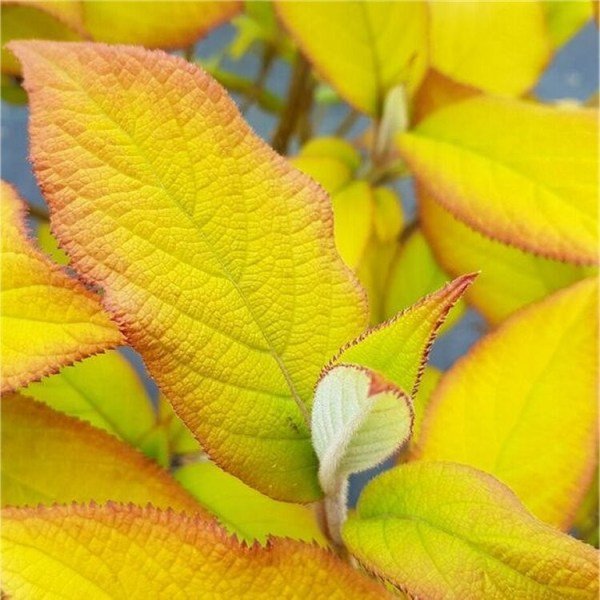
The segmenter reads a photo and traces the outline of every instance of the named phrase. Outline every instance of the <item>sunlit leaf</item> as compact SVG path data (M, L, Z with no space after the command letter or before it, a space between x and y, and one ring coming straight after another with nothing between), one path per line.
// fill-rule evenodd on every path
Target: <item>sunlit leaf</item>
M161 47L165 48L182 47L193 43L210 30L233 17L242 8L242 2L225 0L201 1L153 1L151 7L145 8L143 4L127 1L89 0L84 2L84 20L86 28L94 40L112 43L121 43L142 45L151 48Z
M332 196L350 182L352 177L352 173L350 169L346 164L334 157L323 157L298 155L289 161L300 171L308 175L316 181Z
M411 403L404 392L369 370L355 365L335 365L323 373L316 388L311 423L313 444L320 460L319 481L326 494L331 495L337 490L339 483L352 474L372 468L387 458L407 440L411 433L413 417Z
M419 216L421 227L436 258L447 272L455 276L465 272L481 270L478 280L465 294L467 301L473 305L492 323L500 322L516 310L592 274L596 268L575 265L555 260L546 259L490 239L455 218L421 188L419 192Z
M43 404L15 394L3 397L1 404L2 426L1 448L2 505L29 505L94 501L101 502L108 500L145 504L149 502L156 506L196 512L203 510L194 499L161 468L138 452L109 434L75 418L57 412Z
M256 545L249 548L240 544L213 523L201 517L160 511L152 507L144 508L111 504L103 507L80 506L27 509L7 509L3 511L2 543L3 553L3 590L12 597L35 600L43 598L61 598L75 600L100 597L139 600L163 597L179 600L198 598L228 600L233 598L270 599L277 597L302 600L313 597L347 600L383 599L388 597L385 589L354 570L329 552L312 545L286 539L275 539L266 548Z
M318 527L312 507L276 501L251 488L210 462L204 462L184 466L175 473L175 478L206 508L217 517L220 523L230 532L235 534L239 539L250 542L257 540L263 543L269 535L308 541L317 540L320 544L325 545L325 540Z
M333 196L332 201L334 213L334 229L335 241L338 251L348 266L355 268L359 263L364 253L372 233L374 212L374 196L373 191L368 183L364 181L354 181Z
M442 372L436 368L428 365L424 370L419 385L418 391L413 397L413 409L414 413L413 432L411 438L411 445L417 445L420 437L422 424L431 400L433 394L442 376Z
M466 466L449 463L411 463L380 475L367 486L360 498L355 513L351 515L343 530L343 536L349 549L366 568L389 580L414 598L443 599L450 598L498 600L509 598L525 598L533 600L594 600L598 593L598 556L594 549L538 521L527 512L513 493L491 476Z
M361 157L356 148L343 138L328 136L323 137L315 137L308 141L301 149L299 155L305 157L334 158L347 165L353 174L361 164Z
M45 253L49 255L53 262L63 266L68 265L68 257L64 251L60 248L56 239L51 232L49 223L45 222L41 222L38 227L37 235L37 239L40 247Z
M140 49L84 44L21 42L12 46L23 61L32 114L31 141L35 169L53 211L53 228L78 271L105 290L104 303L117 315L131 345L142 354L150 372L176 410L216 462L257 489L279 499L309 501L319 496L316 457L310 443L308 416L314 385L323 366L342 344L364 328L364 302L361 291L335 251L329 201L323 192L254 135L221 88L201 71L178 58Z
M448 277L436 261L430 248L421 231L417 229L404 241L397 254L390 270L385 298L385 317L389 318L401 310L406 308L428 294L432 293L446 282ZM443 328L451 326L464 314L464 301L461 300L449 315ZM468 272L468 268L460 273ZM469 271L476 271L474 267ZM444 231L439 234L444 236Z
M20 390L21 394L45 403L56 410L86 421L99 428L103 429L136 447L144 449L145 438L156 424L156 416L150 400L139 377L132 366L122 355L115 351L91 357L73 366L65 367L58 373ZM153 457L152 448L148 448L149 454Z
M429 3L431 19L430 41L432 65L435 69L459 82L477 87L491 93L505 95L520 95L533 87L550 58L550 45L546 29L544 10L541 2L447 2L434 0Z
M448 372L436 390L423 425L419 457L425 460L449 460L469 464L492 474L511 487L529 509L541 519L557 526L569 527L597 462L597 284L595 279L587 279L559 292L539 303L520 311L483 339Z
M489 237L546 257L587 264L597 262L597 199L598 133L595 110L569 107L553 107L521 101L479 96L450 106L433 114L419 124L415 130L400 137L400 149L422 185L448 210L458 218Z
M583 0L579 1L565 0L545 0L543 4L546 15L547 25L553 46L559 47L563 45L571 38L572 38L583 25L592 18L592 6L595 0Z
M380 116L385 98L389 90L399 84L404 84L412 91L418 86L425 72L427 56L427 8L425 2L372 2L365 0L346 2L300 2L287 0L276 2L277 12L282 20L320 75L334 87L343 98L360 110L374 116Z
M377 240L382 243L393 242L399 237L404 225L404 216L399 198L394 191L389 188L383 187L377 187L373 190L374 202L374 230Z
M1 188L1 253L2 267L1 271L2 391L13 390L85 357L122 343L122 336L103 310L97 297L88 291L78 282L70 278L35 247L28 238L24 218L24 204L12 187L2 181Z
M82 6L81 2L57 1L33 1L29 0L13 1L3 0L0 6L1 16L0 20L2 44L1 57L1 65L2 73L17 75L21 73L20 65L11 52L7 51L4 46L9 41L19 39L42 39L68 41L79 40L84 36L82 21Z
M365 366L380 374L403 390L412 395L416 393L421 374L432 344L440 327L451 309L474 280L477 275L465 275L456 279L441 289L404 310L388 321L371 329L345 347L336 358L334 363L350 363Z

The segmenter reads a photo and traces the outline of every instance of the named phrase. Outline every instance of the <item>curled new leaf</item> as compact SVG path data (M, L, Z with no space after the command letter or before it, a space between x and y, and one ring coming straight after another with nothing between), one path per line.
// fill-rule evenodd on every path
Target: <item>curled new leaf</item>
M175 57L136 48L42 42L22 42L11 45L22 60L31 106L31 145L36 173L52 208L54 229L76 268L85 278L103 286L105 306L117 317L131 344L143 355L150 372L176 410L217 463L270 496L293 501L310 501L319 496L316 458L310 442L308 416L314 385L326 361L365 326L365 310L362 292L334 249L329 201L321 189L276 154L251 131L221 87L202 71Z
M419 457L425 460L449 460L472 465L492 474L511 487L523 502L538 518L567 529L590 481L597 462L597 293L597 281L588 279L556 293L543 301L520 311L483 339L447 373L434 394L422 429Z
M427 192L457 218L491 238L542 256L583 264L597 264L597 200L598 134L595 111L588 109L546 106L522 101L479 96L449 106L430 115L412 131L399 138L400 150Z
M365 488L356 509L345 524L342 535L349 549L365 567L391 582L412 597L439 600L453 598L468 600L503 600L507 598L526 598L532 600L595 600L598 593L598 555L594 549L538 521L527 512L514 494L491 476L466 466L449 463L411 463L380 475Z
M156 506L194 512L205 512L199 504L161 468L138 452L109 434L77 419L57 412L45 405L18 395L2 397L1 407L2 421L2 505L33 505L45 504L112 500L142 504L151 503Z
M319 478L322 487L326 494L333 494L339 486L339 482L347 478L350 474L360 472L375 466L390 455L407 440L411 432L413 416L410 400L406 394L367 369L351 365L337 365L325 371L316 387L312 416L312 437L314 446L320 461Z
M118 345L123 339L117 327L102 309L98 298L77 281L70 278L28 240L24 218L24 204L10 185L1 182L1 244L2 276L0 312L2 335L2 391L13 390L85 357Z
M338 600L381 600L388 597L387 591L340 561L331 553L315 546L284 539L273 539L267 547L241 545L211 521L199 516L192 517L149 507L122 506L111 503L105 506L81 506L4 510L2 515L3 589L11 598L33 600L58 596L73 600L89 597L125 598L132 600L166 597L176 600L192 598L212 598L216 600L240 598L269 600L276 597L303 600L312 596Z

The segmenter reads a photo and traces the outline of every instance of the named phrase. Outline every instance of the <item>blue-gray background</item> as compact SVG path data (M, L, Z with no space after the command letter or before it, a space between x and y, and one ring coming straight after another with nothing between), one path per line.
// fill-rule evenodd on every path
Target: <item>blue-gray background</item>
M598 90L598 34L595 25L590 22L560 51L544 73L534 91L538 98L548 102L564 99L585 101ZM3 102L0 116L1 136L2 178L14 184L20 192L30 203L43 205L43 200L27 160L28 150L27 128L28 110L26 106L16 106ZM474 310L469 310L461 322L435 344L430 362L444 371L477 340L485 330L485 323ZM231 40L234 34L233 28L227 24L196 45L196 56L201 59L207 59L222 51ZM259 57L254 54L248 54L237 62L225 56L221 64L222 68L253 79L259 67ZM259 135L269 140L275 124L272 116L253 106L246 114L247 119ZM266 86L281 96L285 95L289 79L289 70L284 63L277 62L271 71ZM322 135L331 134L345 115L347 109L341 105L333 105L326 110L318 133ZM410 180L403 180L397 184L408 217L414 213L414 196ZM356 500L357 491L373 474L365 473L354 478L351 494L351 504ZM140 360L133 352L127 353L138 366L153 397L157 394L151 381L145 374ZM364 119L354 126L352 133L358 133L366 123Z

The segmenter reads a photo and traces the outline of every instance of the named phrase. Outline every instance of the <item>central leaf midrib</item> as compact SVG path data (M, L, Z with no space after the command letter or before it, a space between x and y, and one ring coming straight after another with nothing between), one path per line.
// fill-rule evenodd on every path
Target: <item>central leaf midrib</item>
M201 228L178 200L164 185L158 174L154 172L153 165L129 132L117 121L88 93L86 89L63 68L59 67L41 54L37 54L54 69L58 69L62 73L97 107L101 114L116 126L130 141L137 150L139 157L143 159L149 169L150 173L154 174L155 180L167 198L175 204L198 233L200 238L219 266L226 278L241 298L247 311L267 345L271 355L278 367L302 416L309 423L307 409L296 389L288 369L276 351L271 341L256 317L245 294L233 277L219 255L215 251L209 243ZM177 116L174 115L177 122Z

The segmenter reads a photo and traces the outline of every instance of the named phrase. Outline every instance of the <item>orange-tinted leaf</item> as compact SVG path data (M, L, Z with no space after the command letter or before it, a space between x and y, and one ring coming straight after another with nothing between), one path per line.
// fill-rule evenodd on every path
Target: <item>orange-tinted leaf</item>
M238 13L242 6L242 2L226 0L200 1L152 1L151 5L146 6L142 3L129 1L89 0L83 3L85 25L92 38L98 41L141 45L151 48L177 48L192 44L213 28L225 22Z
M3 588L12 598L33 600L58 597L75 600L100 597L136 600L167 597L171 599L205 598L228 600L236 598L261 599L283 598L303 600L310 597L343 600L381 600L388 597L386 590L357 572L327 551L311 545L284 539L275 539L266 547L241 545L212 522L204 519L148 508L110 504L106 506L79 506L30 509L7 509L3 511L2 543L3 551Z
M24 217L24 204L10 184L1 183L1 245L2 267L1 279L2 379L2 391L14 390L77 360L115 346L123 339L118 329L103 311L97 298L78 282L70 278L28 240Z
M293 501L309 501L318 497L317 464L307 424L314 385L325 362L364 327L365 313L362 292L334 249L329 199L311 180L294 169L253 134L222 89L206 74L175 56L133 48L39 42L13 44L24 64L26 86L30 94L32 151L36 172L53 211L53 228L78 271L105 290L104 303L117 316L130 342L144 357L150 372L178 413L219 465L270 496Z
M595 267L581 266L544 258L488 238L457 219L430 196L419 186L419 218L421 227L436 258L447 272L455 276L465 272L481 270L477 282L466 291L465 298L474 306L493 324L498 323L517 310L552 293L594 273Z
M597 209L598 135L596 110L549 106L510 99L476 96L433 113L412 131L399 138L400 150L424 188L449 211L462 221L491 238L542 256L583 264L598 263Z
M204 511L192 497L160 467L126 444L114 437L82 421L55 411L45 405L13 393L2 398L1 406L2 422L2 487L2 505L29 505L78 502L115 500L121 502L150 503L160 507L171 507L192 512Z

